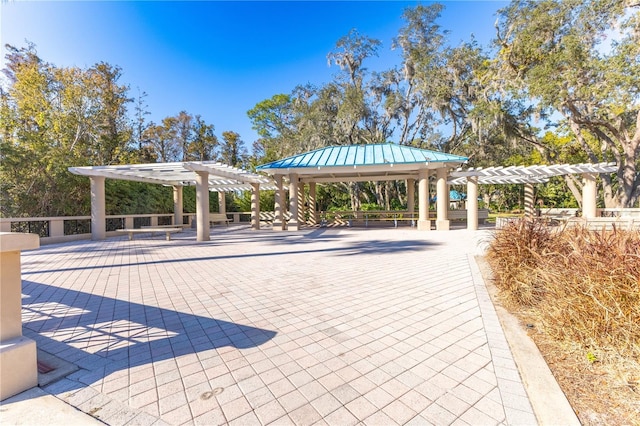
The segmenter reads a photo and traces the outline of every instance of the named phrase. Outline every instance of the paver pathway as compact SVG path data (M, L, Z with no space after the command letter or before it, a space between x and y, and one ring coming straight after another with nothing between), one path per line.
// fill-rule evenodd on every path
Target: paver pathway
M537 423L501 328L473 258L479 231L423 232L407 229L321 229L292 232L254 231L234 226L214 228L210 242L195 242L193 230L178 234L169 242L161 235L130 240L124 237L47 246L23 254L23 319L27 336L36 340L39 348L78 365L80 370L44 388L50 393L109 424L277 424L381 425L402 424L533 424Z

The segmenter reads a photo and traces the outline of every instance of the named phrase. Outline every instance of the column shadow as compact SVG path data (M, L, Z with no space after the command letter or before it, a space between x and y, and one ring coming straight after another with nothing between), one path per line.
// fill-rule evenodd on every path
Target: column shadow
M208 317L188 314L167 309L110 298L25 280L23 284L22 312L24 335L36 341L38 348L89 371L81 381L86 385L117 371L181 356L224 347L243 349L257 347L272 339L277 332ZM83 387L82 383L78 383L78 388Z

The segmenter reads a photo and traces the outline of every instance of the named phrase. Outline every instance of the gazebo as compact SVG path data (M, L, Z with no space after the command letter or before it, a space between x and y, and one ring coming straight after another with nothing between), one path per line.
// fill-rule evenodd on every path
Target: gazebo
M418 180L418 230L430 230L428 184L430 175L435 173L437 194L436 211L436 230L449 230L449 222L447 215L449 190L447 184L449 171L467 162L466 157L391 143L381 144L337 146L330 146L258 166L256 170L273 176L276 185L274 230L297 230L303 219L303 213L300 207L304 185L309 185L310 205L315 205L317 183L375 181L406 180L408 191L407 196L409 212L412 214L415 202L414 185ZM286 177L289 184L289 208L290 218L286 225L284 219L284 196L283 181ZM468 210L476 212L475 222L477 223L477 199L476 205Z

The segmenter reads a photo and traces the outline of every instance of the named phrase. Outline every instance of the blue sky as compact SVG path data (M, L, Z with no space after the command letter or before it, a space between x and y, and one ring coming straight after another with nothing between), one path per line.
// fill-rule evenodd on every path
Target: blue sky
M27 40L34 43L41 58L58 66L77 66L85 68L102 61L121 67L123 72L121 82L130 86L132 97L140 90L146 92L151 120L158 122L164 117L175 115L182 110L202 116L205 121L215 125L217 136L228 130L238 132L249 148L257 137L246 114L257 103L278 93L290 93L296 85L310 83L319 85L330 81L338 69L327 65L327 53L333 49L337 40L355 27L361 34L383 41L380 57L366 64L370 70L380 71L399 64L398 51L391 51L392 40L403 24L401 16L404 9L420 3L408 1L345 2L337 1L312 2L260 1L221 2L117 1L98 2L90 1L4 1L0 4L2 56L4 68L5 44L23 47ZM501 1L443 1L445 8L440 24L443 28L452 31L449 38L453 45L473 34L481 42L486 44L494 34L495 12L508 3Z

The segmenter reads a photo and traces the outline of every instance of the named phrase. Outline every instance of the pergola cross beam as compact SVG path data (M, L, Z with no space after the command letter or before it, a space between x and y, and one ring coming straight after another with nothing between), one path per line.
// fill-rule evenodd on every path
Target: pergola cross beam
M617 167L616 163L595 163L544 165L498 167L458 169L451 173L447 183L455 185L466 184L469 177L476 177L479 184L501 184L524 183L543 183L548 181L550 177L572 174L589 174L612 173L617 172Z

